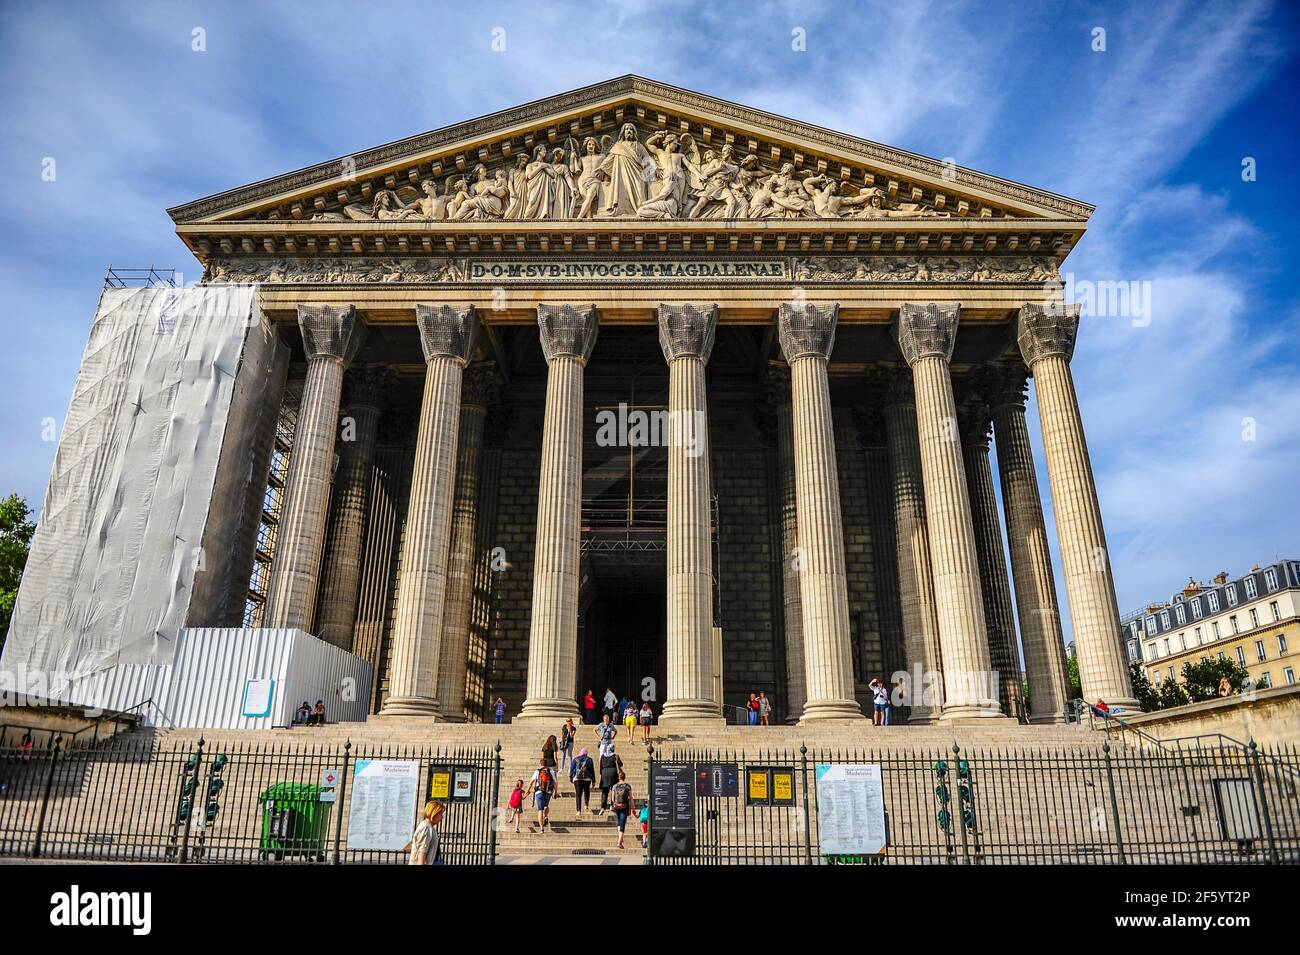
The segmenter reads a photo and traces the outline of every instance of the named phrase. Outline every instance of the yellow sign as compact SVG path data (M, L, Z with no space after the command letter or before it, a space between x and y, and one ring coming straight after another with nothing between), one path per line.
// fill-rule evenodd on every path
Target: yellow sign
M775 803L790 803L794 801L794 791L793 774L788 772L777 771L773 772L773 798Z
M747 774L748 784L748 801L767 801L768 797L768 787L769 777L767 771L752 771Z
M451 772L444 770L431 771L429 787L429 799L449 799L451 791Z

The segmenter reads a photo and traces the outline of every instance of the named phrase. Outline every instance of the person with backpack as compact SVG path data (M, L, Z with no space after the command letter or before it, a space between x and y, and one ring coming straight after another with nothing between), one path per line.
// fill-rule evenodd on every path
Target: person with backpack
M508 801L509 821L513 822L515 832L519 834L525 792L523 780L518 778Z
M584 747L570 765L570 778L575 790L576 816L580 818L584 807L590 812L590 800L591 790L596 778L594 763Z
M544 759L539 762L539 768L534 772L525 795L532 794L537 812L539 832L545 834L549 820L549 808L550 802L555 792L555 779L553 769L547 765Z
M573 750L576 734L576 726L570 717L562 726L560 737L560 754L561 760L558 767L562 771L573 763Z
M597 814L601 814L610 808L609 797L610 792L617 783L623 767L622 759L615 753L614 743L610 742L603 749L600 757L599 776L599 784L601 792L601 806Z
M620 769L617 776L617 781L611 790L610 798L618 829L617 848L621 849L625 848L624 841L625 830L627 819L634 807L635 799L631 784L626 781L625 773Z

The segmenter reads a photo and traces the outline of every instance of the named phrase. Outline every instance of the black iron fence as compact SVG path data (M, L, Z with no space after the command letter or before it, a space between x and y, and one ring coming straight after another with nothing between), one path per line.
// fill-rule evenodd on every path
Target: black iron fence
M148 740L120 738L89 747L69 748L59 743L40 749L12 746L0 748L0 855L86 860L234 863L279 862L318 863L404 863L408 858L401 848L356 848L349 845L350 819L355 801L369 799L362 816L384 812L383 795L357 794L352 774L361 760L399 762L418 779L418 807L432 795L448 807L439 829L440 857L448 864L493 864L496 854L496 814L501 764L499 747L444 749L362 745L324 746L186 743L153 745Z
M875 864L1300 863L1300 754L1292 747L1264 752L1255 747L1226 745L1174 752L1106 745L1091 749L961 749L907 752L859 750L780 750L739 752L680 749L651 754L650 773L652 842L646 859L653 864ZM824 854L818 779L827 767L878 766L884 845L880 852L852 856ZM661 814L668 810L671 772L688 770L697 783L689 832L671 832L678 819L654 819L656 777L664 797L658 803ZM690 853L673 855L689 842Z

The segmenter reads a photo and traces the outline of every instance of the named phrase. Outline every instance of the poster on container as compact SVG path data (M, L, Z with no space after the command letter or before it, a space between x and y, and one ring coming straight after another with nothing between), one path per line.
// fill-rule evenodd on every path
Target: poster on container
M882 853L887 844L882 775L880 764L818 764L816 768L818 826L820 837L820 851L823 856L866 856Z
M401 850L411 840L419 795L420 762L415 761L372 760L359 759L355 762L350 793L347 842L348 849Z

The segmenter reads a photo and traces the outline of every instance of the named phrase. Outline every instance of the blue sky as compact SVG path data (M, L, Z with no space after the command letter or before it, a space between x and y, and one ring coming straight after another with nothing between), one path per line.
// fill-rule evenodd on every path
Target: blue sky
M42 435L43 421L63 417L107 266L174 266L196 280L199 268L176 238L164 209L204 195L630 71L1088 200L1099 207L1087 236L1066 265L1077 281L1151 282L1150 322L1100 316L1085 322L1074 364L1123 610L1172 593L1186 580L1300 553L1300 350L1293 270L1287 270L1300 82L1300 16L1294 6L1264 2L1023 3L750 3L502 4L187 3L171 2L9 4L0 15L0 167L9 186L0 197L4 348L0 350L0 488L40 503L55 449ZM1257 180L1241 180L1244 157L1257 160ZM806 51L791 49L794 29L806 32ZM41 178L46 157L56 160L54 182ZM505 30L505 51L491 49L495 28ZM204 30L205 51L191 49L195 28ZM1092 49L1097 27L1105 30L1105 51ZM1243 440L1244 419L1254 420L1255 440Z

